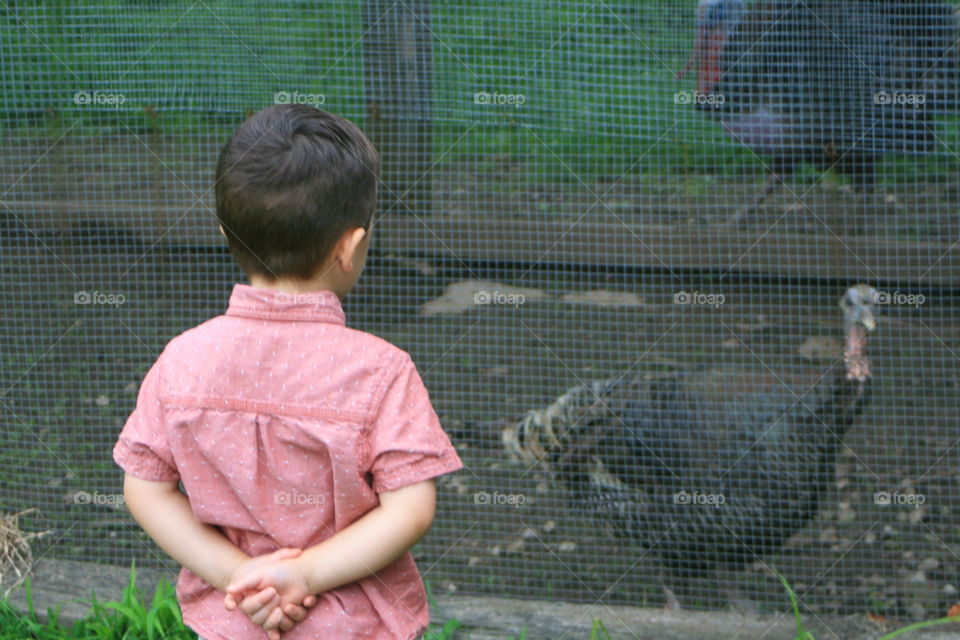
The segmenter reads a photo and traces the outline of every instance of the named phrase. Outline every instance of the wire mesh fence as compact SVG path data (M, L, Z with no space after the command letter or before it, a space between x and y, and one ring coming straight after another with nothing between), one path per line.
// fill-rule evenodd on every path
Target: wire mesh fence
M932 1L836 2L445 2L111 2L8 3L0 12L0 148L3 309L0 391L2 510L40 509L24 518L27 528L54 531L35 544L35 555L118 564L169 564L126 513L111 450L144 374L169 339L225 309L232 283L243 281L219 234L213 213L213 173L219 148L245 116L275 102L309 103L357 121L384 153L382 199L367 271L345 306L349 324L384 337L411 353L467 469L440 481L440 512L430 535L416 547L419 566L435 590L660 606L672 595L688 607L715 607L741 595L767 607L786 601L771 568L783 574L812 611L924 618L939 614L958 599L958 326L960 163L958 4ZM876 326L861 348L862 308L875 314ZM840 297L862 281L861 298Z

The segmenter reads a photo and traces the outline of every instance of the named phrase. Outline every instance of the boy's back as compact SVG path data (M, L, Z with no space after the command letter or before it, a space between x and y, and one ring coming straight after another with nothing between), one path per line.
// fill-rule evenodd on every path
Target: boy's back
M172 340L143 382L136 412L131 416L115 449L115 460L129 473L146 480L181 480L197 520L221 527L228 538L253 557L284 547L312 547L350 524L379 504L376 494L457 469L461 464L440 427L426 392L408 355L382 339L346 327L339 300L330 292L290 294L236 284L227 312ZM408 552L380 573L325 595L307 620L284 637L313 637L315 622L337 620L353 629L368 629L367 637L375 638L379 618L395 637L406 637L426 623L425 598L416 568ZM212 638L212 622L221 635L237 639L256 630L244 617L224 613L221 594L185 569L178 590L187 623ZM233 634L224 634L223 620L239 623ZM343 628L335 637L352 637Z
M114 459L126 471L125 494L131 511L150 536L184 566L177 589L185 623L209 640L259 639L285 628L284 638L409 639L421 632L429 620L423 584L408 548L431 526L435 501L432 478L463 466L442 429L415 366L405 352L376 337L346 327L340 299L350 291L363 269L375 210L378 158L371 144L350 121L299 104L269 107L246 120L223 149L217 171L217 213L233 254L252 282L234 286L227 312L171 340L143 381L136 406L114 449ZM319 601L306 615L304 608L314 595ZM261 600L272 588L277 601Z

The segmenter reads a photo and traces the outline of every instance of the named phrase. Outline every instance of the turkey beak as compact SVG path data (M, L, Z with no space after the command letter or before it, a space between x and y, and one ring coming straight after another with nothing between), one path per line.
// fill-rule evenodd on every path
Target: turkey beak
M859 321L867 332L872 331L876 326L876 320L872 309L867 307L862 307L859 312Z
M855 325L859 324L867 332L872 331L876 326L876 318L872 307L862 303L855 303L849 311L848 321Z

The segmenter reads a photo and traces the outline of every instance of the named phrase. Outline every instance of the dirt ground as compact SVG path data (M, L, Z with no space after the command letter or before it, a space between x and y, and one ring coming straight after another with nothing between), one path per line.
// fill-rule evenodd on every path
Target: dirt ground
M440 513L432 533L417 549L419 563L434 591L661 606L656 569L640 547L627 546L573 511L562 484L548 472L511 459L502 447L498 421L516 420L528 409L545 405L577 381L607 377L631 368L637 372L720 362L761 362L773 369L824 365L802 358L798 350L808 338L838 335L837 286L751 281L680 283L658 275L542 270L523 275L519 270L443 265L373 253L362 287L346 304L350 323L394 341L414 355L442 420L469 468L441 481ZM161 555L147 550L125 513L112 505L73 505L69 498L76 490L118 493L119 475L108 458L111 445L134 401L138 377L170 336L222 310L235 272L224 254L146 253L104 244L104 239L47 237L43 243L22 233L6 236L3 289L7 298L4 344L5 428L11 436L0 461L6 507L40 506L44 515L32 525L55 530L37 553L114 562L160 563ZM942 614L955 600L960 534L957 522L957 358L960 347L956 297L934 290L924 306L885 308L872 345L877 385L873 403L851 431L817 520L794 536L780 555L763 560L785 574L811 611L829 613L871 612L886 616L924 618ZM461 312L422 316L422 305L440 297L449 284L477 278L540 290L544 296L516 305L473 306ZM779 609L786 597L759 562L738 576L743 589L768 608ZM71 300L80 283L100 281L99 291L124 291L128 300L121 307L78 307ZM722 291L728 301L720 308L673 305L673 294L680 288ZM714 584L693 578L682 587L692 607L715 607L724 603ZM880 490L922 493L923 506L877 506L872 497ZM602 301L630 302L623 307L571 300L597 297L563 295L600 289L625 295L599 297ZM505 504L478 504L478 492L515 497ZM137 262L125 278L105 281L104 273L124 270Z
M468 468L440 481L440 510L434 529L416 549L420 567L435 592L662 606L656 567L642 548L624 544L574 511L561 481L546 470L512 459L501 444L501 426L549 402L576 383L620 374L744 361L776 371L826 365L812 356L834 354L841 323L836 299L849 282L772 278L761 275L670 273L657 264L642 270L591 267L586 247L584 265L463 263L454 256L421 256L412 237L410 254L372 252L366 275L346 304L350 324L389 339L413 354L440 416ZM5 433L0 465L3 510L40 507L42 516L26 521L31 528L54 531L37 544L37 555L123 564L163 565L163 556L146 543L122 507L110 502L78 505L75 492L118 494L120 477L109 451L135 400L136 385L167 339L223 310L238 273L223 249L174 248L152 234L136 234L89 208L121 179L106 163L87 182L63 185L57 196L85 203L76 213L63 213L70 225L23 224L8 213L0 216L0 287L3 304L0 419ZM881 309L880 327L871 338L876 386L871 405L850 432L816 521L795 535L779 555L763 559L737 576L740 588L771 612L783 608L787 596L762 563L780 570L814 614L864 614L911 619L938 617L958 600L960 557L958 419L960 404L960 297L954 289L922 283L887 283L899 293L925 296L922 305L890 304ZM438 197L454 216L459 204L527 210L511 196L520 186L506 166L497 192L493 175L438 187ZM901 202L888 205L921 232L900 224L879 233L927 235L937 227L949 238L957 223L943 214L958 195L942 184L937 199L903 193L901 201L927 204L915 215ZM425 305L442 297L450 284L479 283L502 301L476 306L462 291L445 313L424 314ZM725 605L715 583L692 577L682 586L687 606L709 608ZM693 194L686 200L652 199L642 205L697 228L682 212L708 196ZM677 305L673 298L680 291L724 295L723 305ZM122 305L75 305L78 291L124 295ZM923 505L877 505L877 491L925 496ZM527 196L574 212L577 204L545 190ZM827 184L820 197L840 210L847 195ZM41 198L45 178L35 176L23 188ZM915 249L935 259L937 249L918 241ZM515 298L512 286L528 289L522 302ZM64 168L75 161L68 155L57 160ZM149 207L146 194L134 205Z

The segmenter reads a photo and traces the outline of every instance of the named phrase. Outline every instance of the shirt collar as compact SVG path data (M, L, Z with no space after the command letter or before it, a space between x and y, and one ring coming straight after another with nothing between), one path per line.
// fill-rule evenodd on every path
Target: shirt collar
M290 293L260 288L238 283L234 285L226 315L262 319L286 321L314 321L345 325L345 316L339 298L331 291L323 291Z

